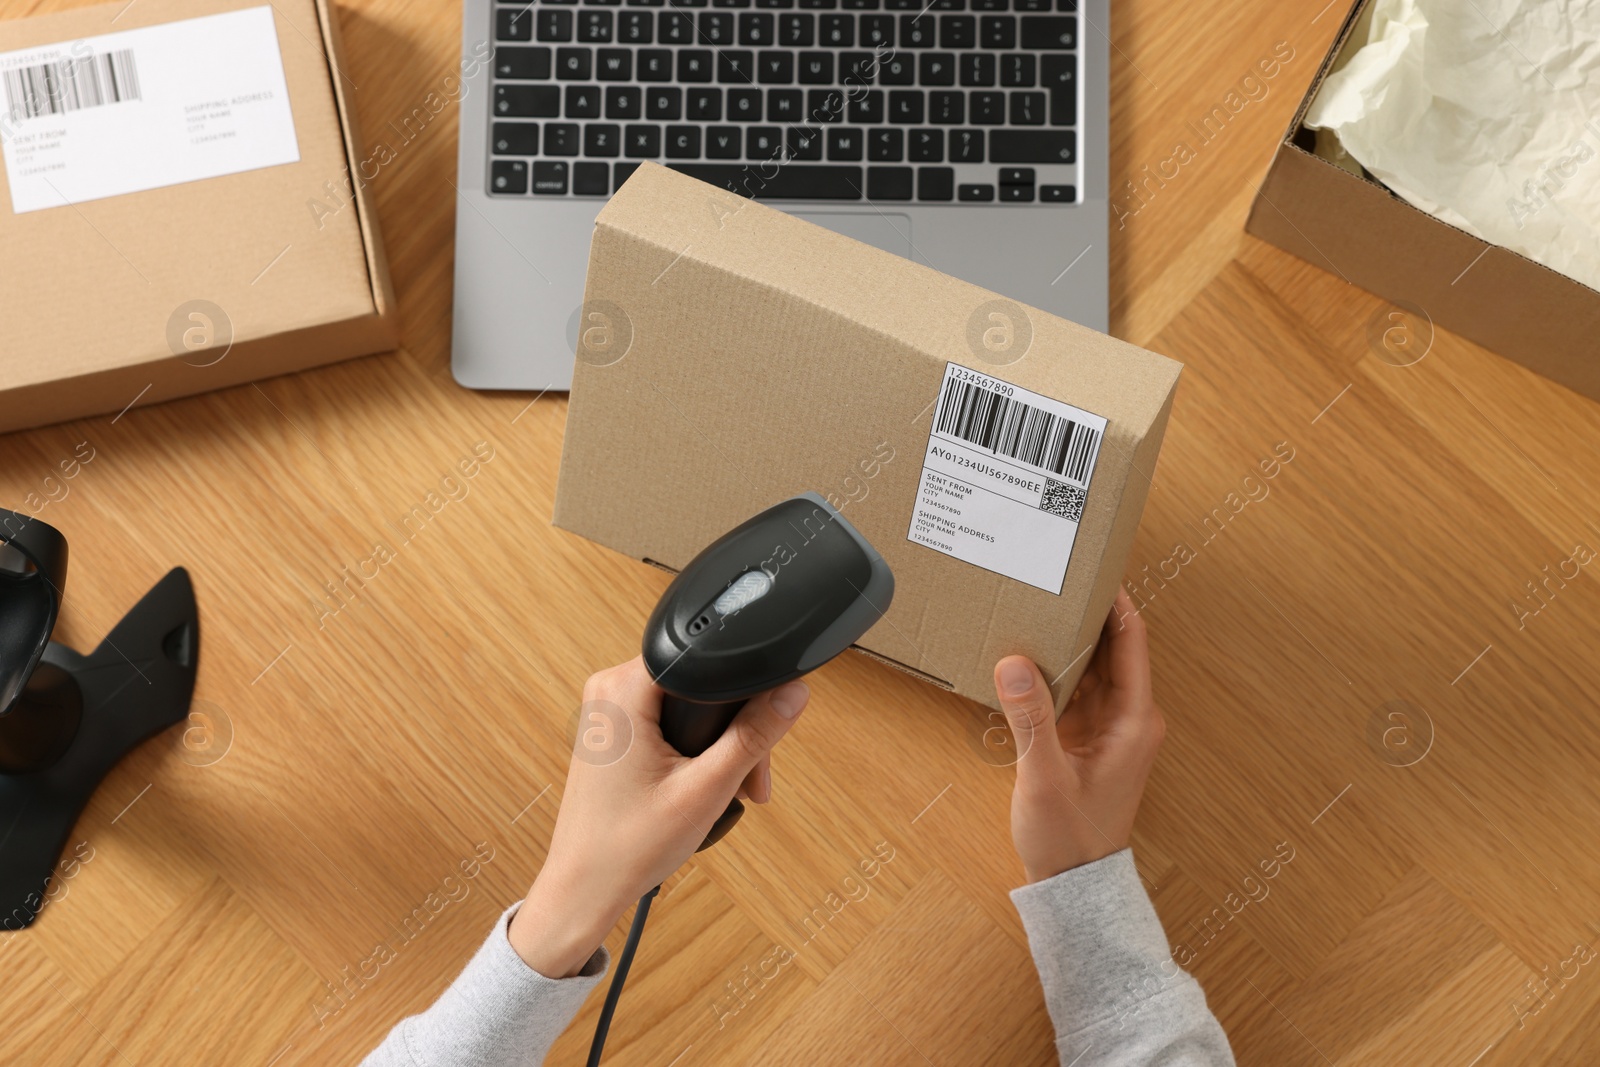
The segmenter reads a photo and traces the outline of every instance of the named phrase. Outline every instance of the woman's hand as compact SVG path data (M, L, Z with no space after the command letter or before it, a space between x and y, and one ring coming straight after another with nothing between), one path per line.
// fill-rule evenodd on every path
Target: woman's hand
M1024 656L1005 657L995 667L994 684L1020 753L1012 805L1012 835L1029 883L1039 881L1126 848L1142 791L1166 729L1152 697L1147 639L1144 622L1120 589L1090 665L1059 721L1055 721L1052 694L1036 666Z
M691 856L735 795L762 804L771 797L770 753L804 707L810 693L804 683L792 682L750 700L718 741L697 758L684 758L663 739L659 724L662 695L639 658L591 676L586 684L578 738L545 864L508 930L512 946L533 969L553 979L577 974L629 906L683 864ZM595 742L596 736L623 750L619 753Z

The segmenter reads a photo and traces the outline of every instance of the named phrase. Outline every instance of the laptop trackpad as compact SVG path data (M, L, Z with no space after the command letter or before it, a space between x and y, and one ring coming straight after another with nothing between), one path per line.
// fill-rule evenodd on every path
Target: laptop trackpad
M912 246L911 221L907 215L888 213L855 213L833 212L826 213L794 212L795 216L825 227L843 235L904 257L910 256Z

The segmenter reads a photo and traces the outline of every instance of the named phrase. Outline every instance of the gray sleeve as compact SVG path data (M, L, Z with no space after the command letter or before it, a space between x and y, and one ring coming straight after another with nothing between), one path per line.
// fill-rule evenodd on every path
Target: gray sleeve
M1172 960L1163 929L1134 866L1131 850L1127 849L1014 891L1010 895L1023 921L1055 1030L1060 1063L1074 1067L1136 1067L1158 1063L1164 1067L1232 1067L1234 1060L1227 1037L1207 1005L1201 986Z
M606 948L601 947L575 978L551 979L530 968L509 944L507 928L518 904L504 911L490 936L439 999L421 1014L405 1018L392 1029L382 1044L363 1061L362 1067L529 1067L542 1063L555 1040L569 1024L592 989L602 980L610 962Z

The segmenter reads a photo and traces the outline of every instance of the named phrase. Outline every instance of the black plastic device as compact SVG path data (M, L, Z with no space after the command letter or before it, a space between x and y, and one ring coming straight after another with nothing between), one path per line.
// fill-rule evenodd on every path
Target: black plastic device
M725 534L697 555L670 584L645 626L642 657L650 674L665 693L661 717L662 736L683 755L696 756L715 743L747 700L817 668L856 642L888 609L895 589L891 569L866 538L819 495L807 492L774 505ZM743 813L743 804L735 799L709 832L702 849L721 839Z
M648 620L643 637L643 660L652 678L664 691L660 723L664 739L685 756L698 756L716 742L748 700L823 665L859 639L889 608L895 586L892 571L870 542L819 494L808 492L773 505L715 541L694 558L670 584ZM608 1030L658 886L641 897L600 1015L586 1065L599 1067ZM743 815L743 804L735 798L710 829L697 852L719 841Z
M191 581L182 568L172 570L136 604L88 656L51 641L63 599L69 553L65 536L40 520L0 508L0 929L17 930L32 924L48 899L50 877L74 823L100 781L123 756L148 737L184 719L191 703L199 655L199 620Z

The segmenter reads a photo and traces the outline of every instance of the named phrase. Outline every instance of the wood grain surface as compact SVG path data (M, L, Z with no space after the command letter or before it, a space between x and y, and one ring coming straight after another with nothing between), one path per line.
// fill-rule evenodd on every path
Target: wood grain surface
M1129 576L1144 606L1169 733L1135 832L1138 860L1178 957L1200 978L1244 1065L1600 1063L1600 892L1595 550L1600 548L1600 408L1441 330L1411 366L1375 345L1395 308L1241 233L1257 181L1344 13L1344 3L1116 1L1112 24L1113 332L1187 364ZM27 932L0 935L0 1063L336 1065L356 1062L400 1017L428 1005L539 869L558 804L582 678L630 655L666 575L550 528L565 398L466 392L448 373L456 119L450 110L409 143L372 183L398 292L405 344L399 352L202 397L0 438L0 502L55 524L70 536L75 568L59 636L87 648L171 565L191 568L202 609L205 648L191 724L147 743L109 776L72 835L63 893ZM607 1061L626 1064L1053 1064L1050 1025L1008 892L1022 877L1006 833L1011 772L984 749L984 710L857 655L818 672L811 708L775 757L775 800L669 882L656 906ZM406 113L457 64L459 7L377 0L339 4L356 107L369 132ZM1171 180L1150 180L1198 118L1273 55L1279 68ZM600 997L594 996L551 1060L581 1063ZM473 454L491 457L451 495L440 483ZM399 520L431 494L444 501L419 528ZM6 18L67 5L0 0ZM57 466L86 447L92 455L68 481Z

